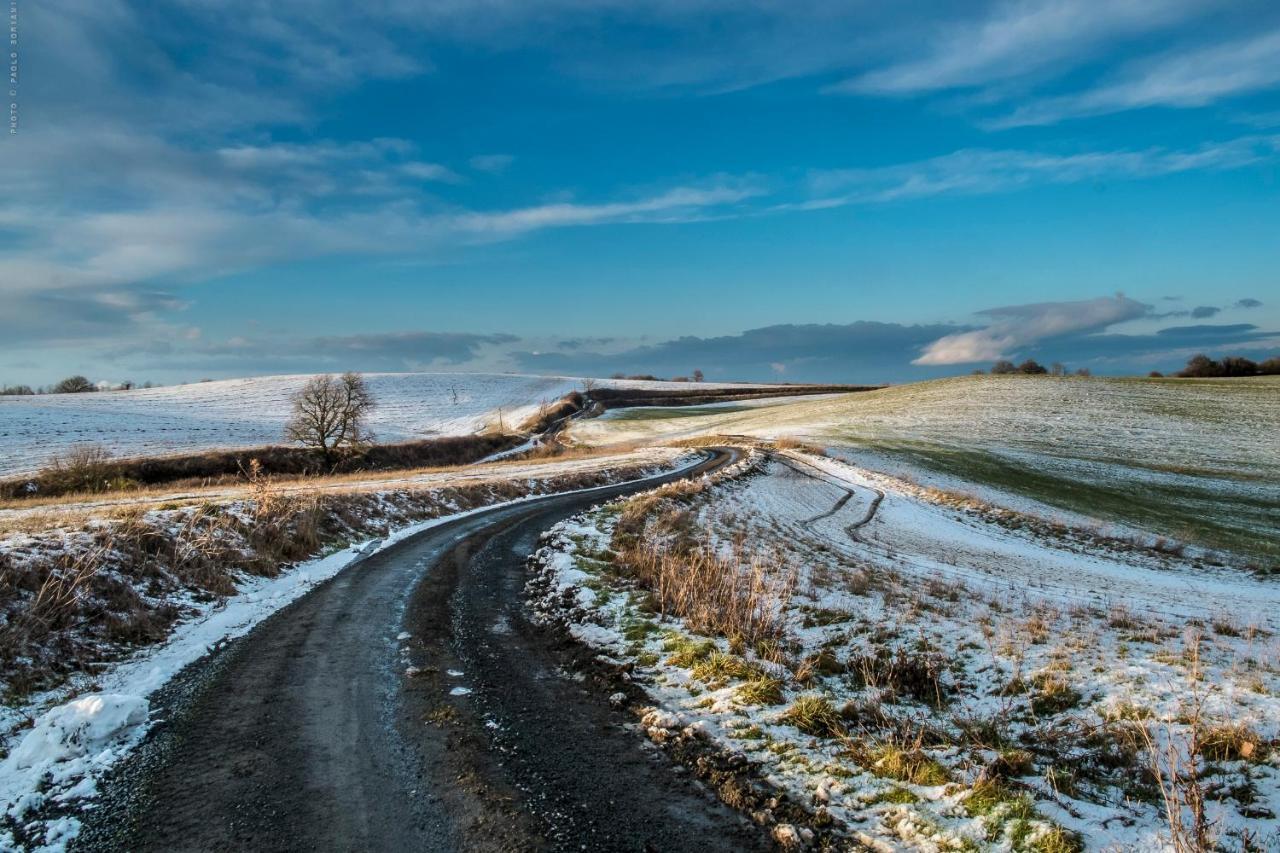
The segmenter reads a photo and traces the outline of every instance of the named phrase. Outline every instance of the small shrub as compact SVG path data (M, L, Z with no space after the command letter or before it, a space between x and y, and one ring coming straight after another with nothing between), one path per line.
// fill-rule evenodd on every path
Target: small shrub
M847 668L857 686L875 688L885 691L892 696L905 695L917 701L941 706L953 690L943 677L946 665L941 655L932 651L919 652L900 647L894 651L882 647L871 653L856 655L850 658Z

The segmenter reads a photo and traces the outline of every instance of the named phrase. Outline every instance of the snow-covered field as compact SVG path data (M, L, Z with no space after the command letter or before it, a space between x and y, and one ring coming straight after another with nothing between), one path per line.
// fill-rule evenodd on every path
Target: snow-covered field
M1272 377L1237 380L1173 380L1015 376L967 376L842 395L797 400L785 405L692 418L628 418L625 410L612 411L608 417L574 424L574 439L591 444L642 439L687 437L711 433L751 435L769 438L788 436L853 445L882 443L888 440L960 446L982 446L1037 455L1057 454L1075 459L1148 466L1153 470L1267 474L1280 481L1280 444L1273 439L1280 428L1280 379Z
M99 443L115 454L127 456L279 444L290 412L290 398L310 376L292 375L216 381L161 388L81 394L29 396L0 396L0 476L34 471L73 444ZM402 374L368 374L366 378L377 403L369 424L379 442L393 442L452 435L469 435L497 425L500 416L509 430L535 414L543 402L550 403L584 386L580 378L498 374L410 373ZM668 387L681 389L734 387L719 383L673 383L624 380L599 380L601 386L651 389Z
M1208 827L1224 850L1280 850L1280 586L1272 580L1207 568L1180 556L1098 539L1094 530L1059 530L958 504L913 483L806 453L784 453L763 465L760 473L725 482L652 511L643 548L668 548L685 535L725 558L744 548L756 556L736 564L794 580L794 591L776 596L781 631L772 641L742 644L671 614L655 615L652 594L617 557L620 506L606 507L562 525L539 555L534 607L583 641L630 665L655 707L642 723L655 740L700 736L749 760L760 775L813 812L814 822L879 849L950 850L1172 850L1161 781L1184 805L1203 794ZM1170 754L1181 761L1177 780L1169 774ZM1194 735L1199 739L1194 764L1186 763Z
M1017 376L980 376L947 379L753 409L664 418L618 410L606 418L574 423L571 436L582 444L669 440L714 434L796 438L828 447L835 453L873 468L920 477L937 477L940 485L1018 496L1073 512L1135 525L1176 538L1243 552L1266 563L1280 562L1280 458L1280 379L1171 380Z

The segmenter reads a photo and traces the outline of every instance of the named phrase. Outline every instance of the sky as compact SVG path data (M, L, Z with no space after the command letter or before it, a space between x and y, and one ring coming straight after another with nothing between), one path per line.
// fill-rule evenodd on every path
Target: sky
M1051 0L895 3L807 0L224 0L19 0L11 22L10 128L0 146L0 383L46 384L74 372L98 381L175 382L280 372L457 370L597 375L704 371L708 379L901 382L972 371L999 358L1057 361L1109 375L1174 369L1196 352L1266 357L1280 352L1280 4L1245 0Z

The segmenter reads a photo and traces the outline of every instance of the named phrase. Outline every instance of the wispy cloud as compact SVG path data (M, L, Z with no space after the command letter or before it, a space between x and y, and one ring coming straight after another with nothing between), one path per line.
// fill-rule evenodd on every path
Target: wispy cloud
M990 123L996 128L1054 123L1068 118L1097 115L1153 106L1180 107L1200 107L1227 98L1280 86L1280 29L1273 29L1247 37L1190 50L1171 51L1153 58L1131 63L1108 79L1077 93L1035 100Z
M983 86L1016 78L1035 77L1051 66L1059 73L1089 61L1108 46L1109 42L1164 29L1207 5L1203 2L1169 2L1165 0L1118 0L1102 3L1086 0L1043 0L999 4L986 10L986 16L935 27L925 55L904 58L853 77L831 87L831 91L871 94L910 95L949 89Z
M735 180L731 185L715 185L708 187L676 187L644 198L598 204L554 203L502 211L471 212L442 218L440 222L446 229L483 236L509 236L546 228L620 223L650 223L698 221L723 208L765 194L764 189Z
M1047 340L1072 335L1102 331L1114 325L1142 317L1150 313L1150 306L1118 295L1085 301L1042 303L994 308L977 312L978 316L988 318L989 324L984 328L947 335L929 343L912 363L918 365L951 365L990 361L1011 356L1021 348Z
M875 203L950 194L982 194L1047 184L1063 184L1102 180L1134 180L1197 170L1226 170L1280 158L1280 136L1253 135L1182 150L1156 148L1134 151L1092 151L1069 154L1051 154L1020 150L966 149L922 161L872 168L816 171L810 175L810 185L824 207L844 203Z

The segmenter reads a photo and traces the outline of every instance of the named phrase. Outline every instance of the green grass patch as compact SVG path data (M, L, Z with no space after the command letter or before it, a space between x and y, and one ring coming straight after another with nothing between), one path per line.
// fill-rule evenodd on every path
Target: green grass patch
M924 442L890 441L876 444L876 450L902 458L909 463L1094 518L1116 521L1194 544L1233 552L1271 564L1280 559L1280 535L1274 516L1275 497L1260 489L1248 490L1230 487L1230 478L1188 478L1179 482L1162 482L1135 474L1127 477L1074 476L1070 471L1030 465L980 449L945 446ZM1108 464L1115 474L1123 474L1128 463L1117 460Z

